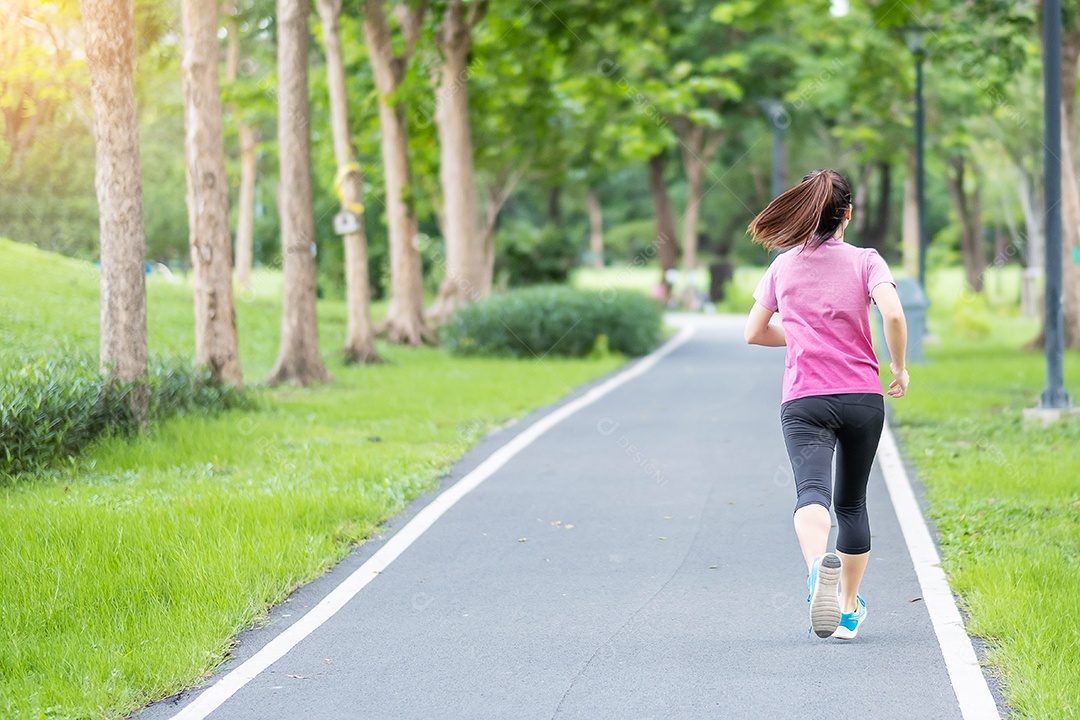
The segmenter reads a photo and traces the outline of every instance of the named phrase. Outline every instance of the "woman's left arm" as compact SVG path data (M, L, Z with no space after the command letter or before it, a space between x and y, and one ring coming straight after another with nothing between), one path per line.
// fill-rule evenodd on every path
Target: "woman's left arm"
M746 343L771 347L782 347L786 345L785 333L782 326L770 324L770 321L775 312L756 301L748 316L744 334Z

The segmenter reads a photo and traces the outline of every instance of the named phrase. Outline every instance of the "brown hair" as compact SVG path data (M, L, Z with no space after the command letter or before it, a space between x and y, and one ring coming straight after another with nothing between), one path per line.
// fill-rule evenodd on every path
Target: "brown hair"
M824 169L815 171L805 176L800 184L786 191L776 198L750 223L748 230L754 241L762 245L768 250L785 250L805 244L815 248L834 234L845 218L846 212L851 205L851 190L845 178L834 170Z

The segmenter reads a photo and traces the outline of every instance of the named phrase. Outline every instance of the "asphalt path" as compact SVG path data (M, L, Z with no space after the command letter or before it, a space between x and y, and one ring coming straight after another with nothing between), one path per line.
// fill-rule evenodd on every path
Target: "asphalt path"
M795 494L778 422L783 350L746 347L737 320L719 319L698 326L693 337L649 370L553 427L465 497L327 622L212 712L212 720L420 718L781 718L960 719L960 712L888 494L876 466L868 490L874 550L862 589L870 614L856 641L822 640L808 633L805 570L790 522ZM427 496L327 576L297 593L273 613L268 627L244 634L224 672L251 655L321 599L432 497ZM443 484L452 483L544 411L486 440L468 454ZM138 720L169 719L199 694L197 689L148 708Z

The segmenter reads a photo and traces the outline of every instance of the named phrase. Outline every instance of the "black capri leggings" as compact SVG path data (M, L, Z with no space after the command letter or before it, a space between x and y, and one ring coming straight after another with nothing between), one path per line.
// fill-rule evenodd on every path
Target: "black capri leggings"
M862 554L870 551L870 531L865 499L868 478L877 449L884 421L884 401L881 395L861 393L811 396L788 401L781 405L781 420L786 444L795 478L797 494L796 510L811 504L820 504L827 508L834 505L838 524L837 551L848 554ZM832 463L835 448L837 459L836 480L832 483Z

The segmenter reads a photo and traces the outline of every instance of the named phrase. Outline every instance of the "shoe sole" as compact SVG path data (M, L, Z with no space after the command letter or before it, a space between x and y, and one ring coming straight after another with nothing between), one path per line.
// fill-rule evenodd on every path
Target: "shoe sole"
M855 630L849 630L845 627L839 624L832 637L834 638L846 640L854 639L856 637L858 630L862 623L866 618L866 611L864 608L863 614L860 620L856 625Z
M841 612L837 590L840 578L841 562L838 556L832 553L825 553L818 568L817 581L814 588L810 604L810 614L812 631L820 638L827 638L833 635L839 626Z

